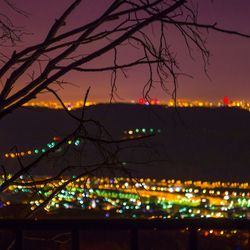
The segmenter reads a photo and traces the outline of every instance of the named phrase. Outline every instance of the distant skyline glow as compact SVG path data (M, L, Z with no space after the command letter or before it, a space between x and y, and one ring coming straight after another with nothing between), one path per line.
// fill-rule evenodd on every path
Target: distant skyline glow
M210 64L207 69L208 76L205 74L200 55L194 50L195 60L190 58L186 49L183 41L169 30L170 40L182 71L193 77L180 76L177 97L181 99L214 101L223 100L223 96L228 96L230 100L243 100L250 101L250 87L249 83L250 75L250 39L210 31L208 35L204 34L207 38L207 46L211 53ZM20 16L11 12L9 13L15 17L13 21L25 27L26 31L34 33L24 37L24 42L18 45L18 50L38 42L42 39L53 22L72 1L68 0L63 1L59 0L47 1L19 0L16 5L30 14L28 18ZM199 1L200 17L200 22L218 23L218 27L239 31L243 33L250 34L249 22L250 16L250 2L247 0L237 1L233 0L221 1L207 1L203 0ZM91 90L89 100L98 102L103 101L108 101L111 88L110 85L110 73L79 73L71 72L62 79L73 84L60 89L59 93L64 101L74 101L82 99L87 88L91 85ZM118 90L118 95L122 98L117 100L124 101L137 100L142 97L142 90L146 80L147 70L138 67L128 71L128 78L119 76L117 84ZM111 0L93 1L84 1L75 12L74 17L69 25L77 26L81 22L87 21L102 12L107 4ZM151 97L168 101L171 97L164 92L157 84L151 93ZM50 95L46 94L39 95L39 100L50 100L54 98ZM124 53L122 56L129 58L131 55ZM11 51L11 49L5 49Z

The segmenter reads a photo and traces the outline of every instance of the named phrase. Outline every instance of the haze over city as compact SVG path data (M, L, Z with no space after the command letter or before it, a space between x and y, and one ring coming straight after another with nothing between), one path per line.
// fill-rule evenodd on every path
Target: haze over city
M190 76L179 76L177 97L181 99L196 100L217 101L222 100L224 96L228 96L232 100L243 100L250 101L249 92L249 83L250 75L249 71L250 63L250 51L249 40L235 35L230 35L211 30L207 32L204 29L202 32L206 40L206 45L211 53L209 63L205 73L203 62L199 51L195 48L192 49L193 59L191 58L185 45L185 41L181 35L170 29L171 33L168 37L168 41L179 65L182 72ZM48 29L53 23L56 17L68 6L71 1L63 1L55 0L52 2L47 0L40 2L29 0L19 0L18 7L24 9L28 14L27 18L14 12L2 4L1 9L6 9L6 12L12 15L17 23L24 27L26 32L31 34L23 36L23 42L18 44L17 51L29 45L42 41ZM237 2L237 5L234 0L228 0L226 5L221 1L199 1L198 6L198 18L199 22L212 24L216 23L218 27L241 32L245 34L250 34L249 25L250 6L247 0ZM104 102L109 101L111 88L110 85L110 72L103 73L80 73L72 72L62 79L69 82L73 85L65 85L63 90L56 86L55 88L60 90L60 94L63 100L68 101L82 100L84 93L89 86L91 86L89 101ZM148 77L147 66L138 66L127 71L127 78L120 72L117 79L118 95L122 98L117 100L124 101L137 100L142 97L142 89ZM111 1L91 1L81 4L67 22L70 28L78 25L80 19L82 23L92 20L107 7ZM170 100L173 89L173 84L170 80L167 84L170 93L168 94L162 90L159 83L155 83L155 88L152 89L151 97L161 100ZM106 56L101 58L98 62L93 62L91 66L110 64L110 58ZM118 62L131 57L133 52L127 53L125 48L119 55ZM52 95L38 95L39 100L52 100ZM155 25L147 29L153 34L158 32L158 27ZM11 47L4 50L11 50ZM50 8L47 7L49 3Z

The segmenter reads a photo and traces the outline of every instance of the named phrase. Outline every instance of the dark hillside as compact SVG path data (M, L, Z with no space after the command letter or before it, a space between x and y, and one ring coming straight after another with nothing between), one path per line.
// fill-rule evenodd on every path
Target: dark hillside
M129 166L135 170L134 174L140 176L153 176L158 178L205 179L209 180L250 181L250 113L241 109L217 108L212 109L200 108L167 108L160 106L149 106L122 104L103 105L90 106L86 110L86 118L98 119L107 128L115 139L121 139L124 135L124 130L145 128L148 132L150 128L161 130L154 137L143 142L154 149L149 152L131 150L123 156L125 160L165 160L141 166L134 165ZM24 108L14 113L0 122L0 145L1 163L11 169L18 166L16 161L3 159L2 154L10 151L13 146L17 146L20 151L44 146L55 136L62 136L73 129L78 125L63 111L32 108ZM49 159L36 169L36 173L48 175L55 170ZM89 149L90 153L95 158L95 150ZM72 113L80 115L79 110Z

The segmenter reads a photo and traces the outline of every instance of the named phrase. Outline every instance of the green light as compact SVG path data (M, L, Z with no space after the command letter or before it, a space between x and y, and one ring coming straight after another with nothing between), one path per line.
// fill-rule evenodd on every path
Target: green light
M145 133L146 133L146 129L144 128L142 128L142 132Z
M78 139L74 142L75 146L79 146L80 142L80 140Z
M36 148L34 151L35 154L38 154L39 152L38 148L37 150Z
M150 133L154 133L154 129L152 128L150 128Z
M43 148L41 151L43 152L41 153L45 153L46 151L47 150Z
M136 133L139 133L139 129L137 128L135 129Z
M55 142L50 142L52 143L48 143L47 146L48 148L52 148L55 147L56 143L55 145Z

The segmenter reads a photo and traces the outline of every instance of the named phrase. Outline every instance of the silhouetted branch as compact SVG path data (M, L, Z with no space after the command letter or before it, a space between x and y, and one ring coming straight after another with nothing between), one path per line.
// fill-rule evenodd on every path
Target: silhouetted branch
M0 68L0 78L2 85L0 96L0 119L4 118L9 114L46 91L52 94L60 104L70 118L77 122L76 128L53 147L25 166L18 156L17 160L21 168L9 178L6 168L2 166L4 181L0 187L0 192L6 191L11 185L17 184L34 187L34 193L38 192L36 186L50 184L60 179L74 169L80 169L81 173L53 189L51 194L28 216L33 216L48 204L51 199L66 186L84 176L90 175L101 169L121 170L132 178L128 168L124 167L119 157L121 153L128 149L128 142L140 142L153 135L146 135L141 137L120 139L114 138L110 133L100 122L85 117L85 108L90 89L86 92L82 109L79 117L68 110L58 92L52 88L56 82L60 87L64 82L60 79L71 71L98 73L107 71L111 73L110 87L111 91L111 101L117 93L117 80L120 72L126 77L125 70L137 67L146 67L148 76L142 91L145 98L149 101L152 88L157 84L167 93L171 95L176 100L178 80L178 76L182 74L176 56L169 43L169 26L173 27L184 40L184 44L191 57L193 48L198 49L203 60L205 73L210 56L203 30L210 30L246 38L250 38L250 35L218 27L216 23L212 24L198 23L198 11L192 1L184 0L156 0L152 1L132 0L113 0L106 9L96 19L86 23L79 23L78 27L68 27L67 22L74 12L83 1L79 0L74 0L49 29L44 39L39 43L18 51L18 48L13 49L13 53L7 56L1 51ZM81 154L89 147L93 147L97 152L98 157L91 164L79 162L79 164L68 164L53 176L40 180L35 180L29 173L44 159L57 156L52 156L55 151L61 147L65 148L64 156L68 150L67 141L73 138L77 138L83 141ZM16 28L8 17L0 12L0 45L10 40L13 46L20 40L23 34L22 29ZM129 60L121 56L124 47L127 53L133 53L134 57ZM110 64L103 64L103 57L110 57ZM18 13L26 14L13 5L9 5ZM20 88L18 84L28 77L27 83ZM128 164L144 164L149 161L128 162ZM154 35L148 29L154 24L156 31ZM22 175L27 176L28 181L24 182L19 180ZM139 144L133 147L151 148L146 145ZM95 135L90 133L89 126L95 130ZM7 4L11 4L8 0L4 0Z

